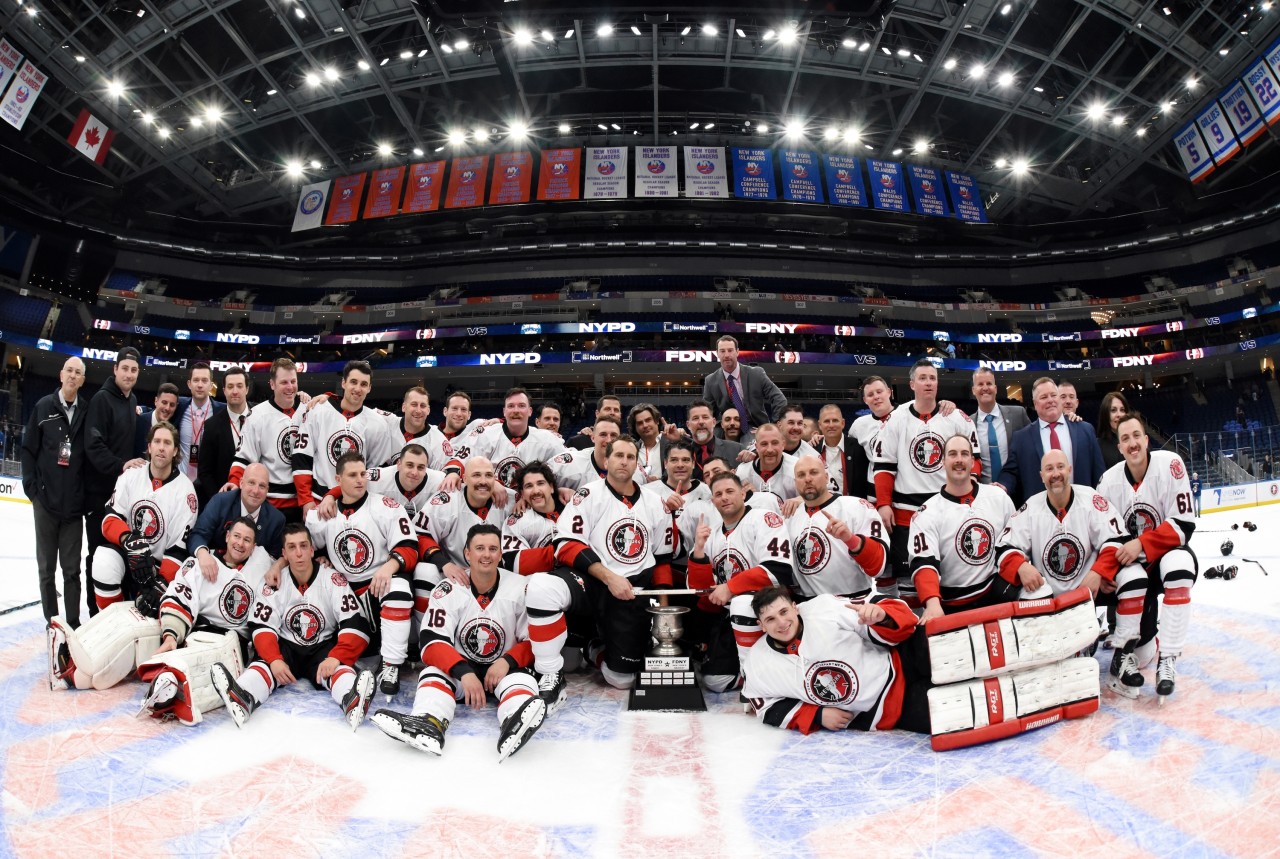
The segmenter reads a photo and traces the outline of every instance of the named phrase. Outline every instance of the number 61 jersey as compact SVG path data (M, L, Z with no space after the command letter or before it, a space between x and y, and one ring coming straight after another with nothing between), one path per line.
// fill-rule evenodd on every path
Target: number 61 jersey
M1157 450L1149 452L1148 468L1142 482L1135 485L1124 460L1107 470L1100 481L1097 490L1119 511L1124 531L1141 540L1147 564L1155 562L1171 549L1188 545L1195 526L1193 499L1185 465L1180 455L1170 451Z

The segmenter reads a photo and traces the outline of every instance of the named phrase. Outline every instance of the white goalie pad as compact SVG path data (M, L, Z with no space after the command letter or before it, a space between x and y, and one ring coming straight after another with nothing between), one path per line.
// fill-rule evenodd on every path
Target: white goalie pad
M1009 603L952 614L930 620L926 625L933 683L939 685L965 680L995 676L1057 661L1074 655L1096 640L1099 628L1089 590L1082 587L1055 598Z
M934 687L928 691L932 744L936 752L993 741L1048 725L1067 718L1077 718L1097 711L1100 685L1098 663L1090 657L1074 657L1054 663L999 676Z
M223 663L234 678L244 671L238 635L230 631L223 633L204 631L188 634L183 646L176 650L157 655L139 665L138 672L143 679L150 681L164 670L170 672L181 687L180 698L162 712L152 712L153 716L160 717L171 713L185 725L194 725L201 722L204 714L223 705L223 701L212 683L211 668L216 663Z
M75 630L64 625L59 617L49 622L58 629L64 637L74 667L70 678L78 689L107 689L127 678L140 662L150 657L160 644L160 625L158 620L147 617L137 610L132 602L120 602L109 606Z

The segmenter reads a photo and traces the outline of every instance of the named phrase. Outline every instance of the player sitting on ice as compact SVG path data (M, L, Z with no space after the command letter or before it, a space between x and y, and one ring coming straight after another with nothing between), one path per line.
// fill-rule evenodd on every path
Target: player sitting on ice
M372 718L373 723L389 736L419 750L441 755L447 728L454 715L457 700L463 700L474 710L485 708L487 693L496 698L500 733L497 746L500 761L517 752L536 731L546 717L546 702L539 697L537 681L528 671L532 658L524 599L524 578L501 568L501 532L492 524L477 524L469 528L464 551L469 567L469 587L445 580L432 591L420 639L422 668L411 715L380 708Z
M896 728L933 735L932 746L937 751L984 743L1097 710L1099 685L1097 662L1074 654L1097 637L1097 624L1088 592L1083 588L1065 597L972 610L932 620L925 631L905 602L887 597L863 603L822 594L798 606L784 588L767 588L756 593L751 604L766 635L753 646L747 658L745 692L763 723L808 734L819 729L886 730Z
M211 681L209 670L216 661L234 665L237 675L246 660L249 613L264 576L273 561L264 548L257 546L255 520L247 516L235 520L227 530L225 550L211 552L215 578L207 580L196 558L188 559L167 589L160 605L161 644L153 656L138 666L139 677L151 681L138 715L148 714L155 718L176 718L186 725L198 724L206 712L223 704Z
M376 680L368 669L357 673L353 665L369 642L370 628L345 577L333 568L317 564L311 534L303 523L290 523L284 530L284 555L287 565L277 588L264 583L257 592L250 618L250 628L257 657L237 678L226 664L218 663L211 668L211 681L238 727L242 726L278 685L288 685L300 678L309 679L317 689L328 688L354 731L364 721Z

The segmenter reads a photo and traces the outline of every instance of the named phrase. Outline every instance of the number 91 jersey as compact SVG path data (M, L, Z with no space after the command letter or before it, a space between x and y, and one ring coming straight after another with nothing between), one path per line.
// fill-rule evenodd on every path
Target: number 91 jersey
M558 519L556 537L557 552L567 540L586 544L597 554L606 568L621 576L632 577L654 568L660 563L669 563L674 549L674 520L656 494L642 491L637 484L634 496L625 497L616 492L604 479L589 484L578 491Z

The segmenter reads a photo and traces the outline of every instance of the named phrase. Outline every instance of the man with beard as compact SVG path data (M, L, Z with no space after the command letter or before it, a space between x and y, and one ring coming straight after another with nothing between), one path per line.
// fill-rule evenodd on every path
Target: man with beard
M888 547L884 538L883 526L871 505L864 499L832 494L829 487L829 479L821 459L816 456L804 456L797 461L795 468L797 491L804 503L786 520L791 549L791 561L800 592L807 596L825 593L864 599L869 594L875 579L885 568Z
M766 423L756 429L756 449L757 459L751 462L742 462L737 469L737 474L744 484L753 490L772 492L784 501L796 497L797 493L794 477L795 459L783 451L784 441L781 430L774 424Z

